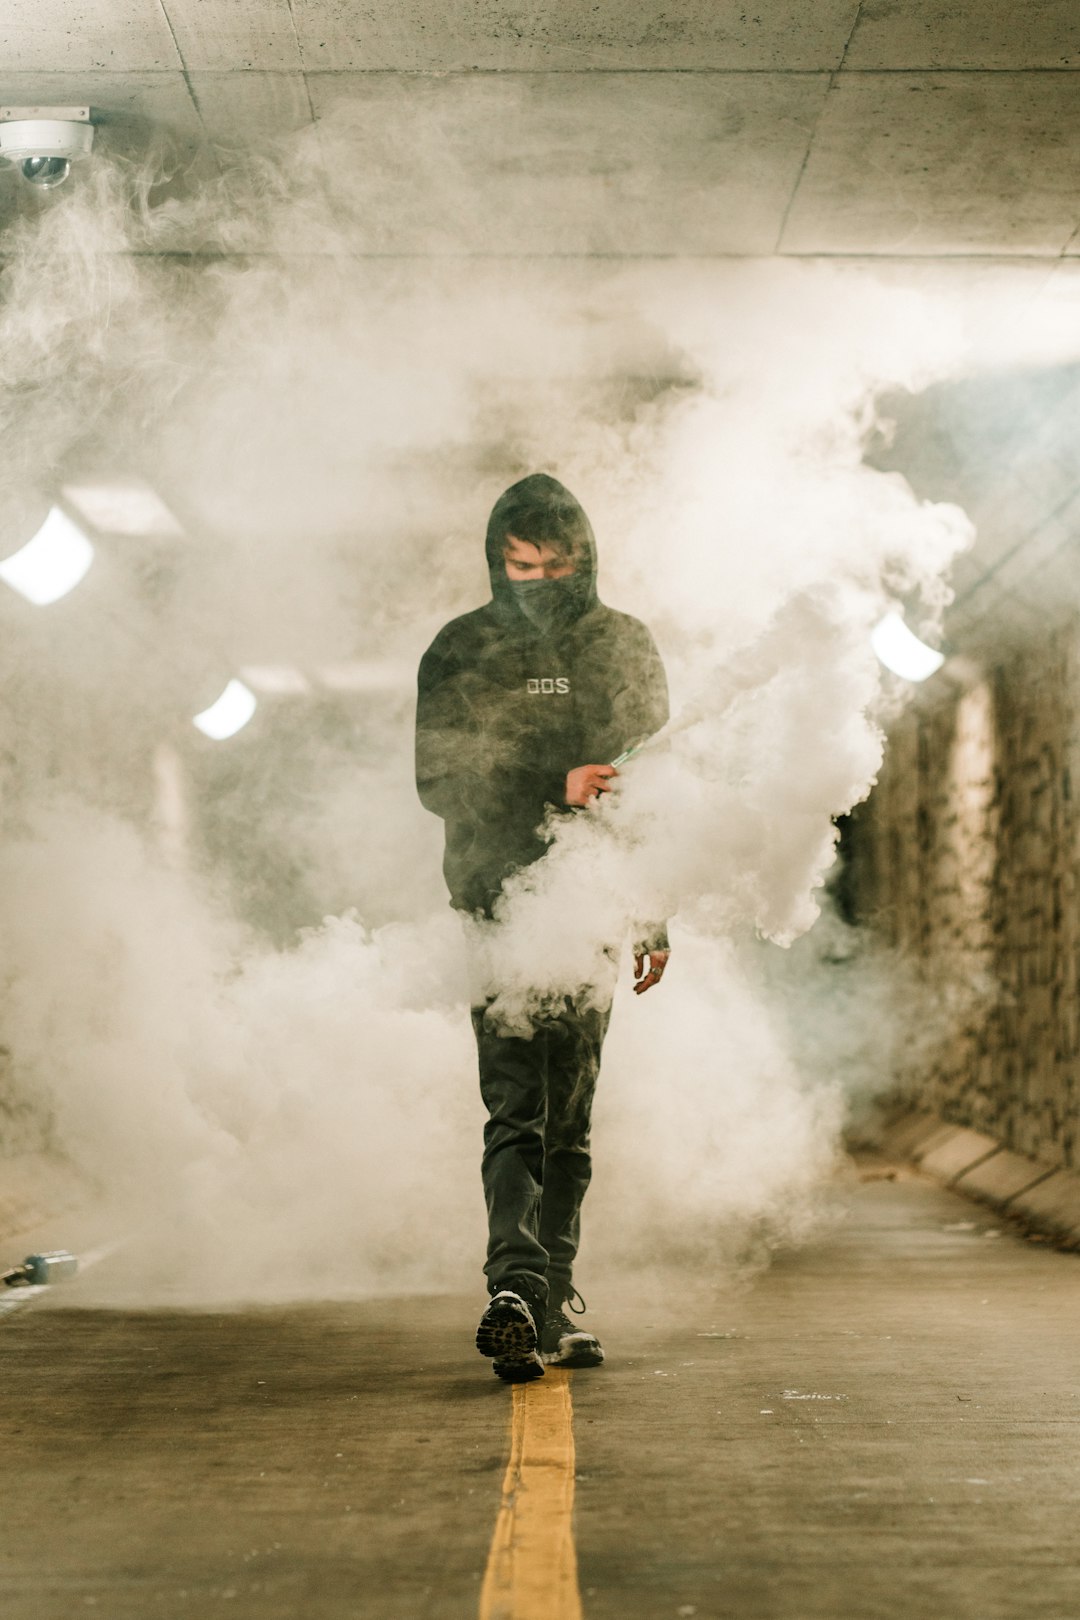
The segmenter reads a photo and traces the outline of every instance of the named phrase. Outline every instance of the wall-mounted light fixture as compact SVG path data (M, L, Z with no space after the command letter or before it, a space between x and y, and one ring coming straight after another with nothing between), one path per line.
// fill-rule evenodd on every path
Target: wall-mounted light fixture
M938 671L945 662L945 655L924 643L909 629L898 612L892 610L882 618L872 632L871 643L878 658L890 671L911 682L922 682Z
M94 548L82 530L59 508L53 507L35 536L19 550L0 563L0 579L25 598L39 606L51 604L66 595L83 579L93 560Z
M236 734L250 721L257 707L257 700L253 692L241 681L235 678L230 680L215 703L194 717L193 724L205 735L214 740L224 740Z

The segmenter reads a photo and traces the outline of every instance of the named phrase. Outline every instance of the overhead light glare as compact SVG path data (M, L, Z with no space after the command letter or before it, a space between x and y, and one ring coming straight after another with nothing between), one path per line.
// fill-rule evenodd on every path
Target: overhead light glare
M221 695L214 704L194 717L193 724L205 735L214 740L224 740L236 734L249 722L257 707L257 700L253 692L241 681L234 678L229 681Z
M97 530L103 533L126 536L156 538L181 538L184 532L178 520L152 488L141 480L133 479L113 482L72 484L62 487L63 498Z
M36 605L49 605L66 595L83 579L93 560L94 549L90 541L68 516L57 507L53 507L35 536L18 551L0 563L0 576L11 588Z
M882 663L901 678L915 683L924 681L939 670L945 662L945 655L924 643L909 629L898 612L892 611L883 617L872 632L871 640L874 651Z
M272 666L245 666L240 669L240 675L245 683L254 691L266 695L304 695L311 691L309 679L299 670L288 666Z

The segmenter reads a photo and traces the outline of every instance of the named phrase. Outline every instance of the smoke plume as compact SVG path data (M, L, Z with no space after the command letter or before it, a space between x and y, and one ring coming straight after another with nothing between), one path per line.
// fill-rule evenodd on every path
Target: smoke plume
M198 193L151 208L148 176L105 164L8 232L0 321L0 523L10 552L65 487L128 480L148 482L180 521L183 538L102 537L84 585L47 610L5 597L0 770L0 1006L17 1091L40 1109L43 1131L136 1239L130 1263L142 1298L197 1299L468 1286L482 1263L479 1131L464 942L439 875L441 826L416 803L411 776L412 676L440 624L486 599L483 529L495 496L524 472L550 470L580 497L598 534L601 597L651 625L672 679L672 734L627 764L611 804L553 825L549 858L512 881L485 943L487 981L511 1027L548 999L600 984L608 946L646 919L671 916L674 954L662 988L633 999L625 955L596 1113L597 1181L586 1210L585 1273L678 1256L711 1274L753 1229L774 1242L804 1233L835 1154L844 1101L836 1048L805 1041L789 1010L831 994L828 972L808 956L797 983L760 965L814 924L840 816L869 792L881 759L884 701L868 632L890 602L902 599L921 626L941 615L951 561L972 537L962 512L918 502L902 479L861 463L879 392L924 384L966 363L964 315L945 298L862 272L801 265L474 259L476 231L443 133L419 116L378 136L346 106L302 141L234 167ZM297 669L309 692L264 697L247 731L218 744L197 735L190 719L245 667Z

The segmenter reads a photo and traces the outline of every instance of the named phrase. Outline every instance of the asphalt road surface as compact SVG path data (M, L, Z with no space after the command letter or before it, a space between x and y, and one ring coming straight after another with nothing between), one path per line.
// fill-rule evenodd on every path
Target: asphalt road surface
M555 1376L514 1392L500 1385L470 1346L478 1300L440 1297L217 1313L86 1310L58 1288L0 1318L2 1364L0 1610L5 1620L156 1620L156 1616L273 1620L624 1620L698 1616L700 1620L1044 1620L1067 1620L1080 1606L1080 1257L1029 1244L978 1207L904 1171L894 1181L865 1166L846 1219L736 1292L673 1276L662 1306L641 1304L625 1284L589 1314L609 1349L605 1368Z

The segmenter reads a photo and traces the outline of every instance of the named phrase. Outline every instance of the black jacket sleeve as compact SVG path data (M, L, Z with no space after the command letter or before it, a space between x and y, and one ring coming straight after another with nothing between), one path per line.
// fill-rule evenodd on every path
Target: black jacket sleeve
M417 790L423 806L447 822L496 822L511 816L523 806L531 806L537 822L541 819L544 803L563 804L565 775L523 765L519 759L501 757L484 724L484 717L471 689L470 673L440 646L438 638L422 659L419 670L415 744Z
M605 726L614 757L649 740L662 730L670 717L666 676L657 648L648 629L637 620L628 620L618 641L607 653L606 680L611 696L610 718Z
M446 821L466 819L468 805L476 799L479 789L478 739L470 719L462 685L451 660L442 654L437 641L424 655L419 668L415 742L416 783L422 805Z

